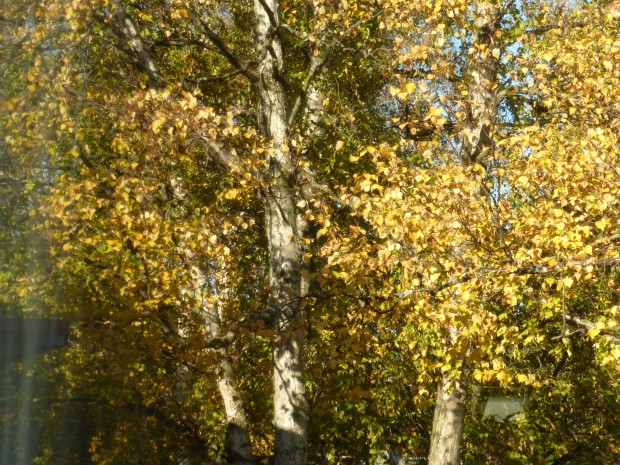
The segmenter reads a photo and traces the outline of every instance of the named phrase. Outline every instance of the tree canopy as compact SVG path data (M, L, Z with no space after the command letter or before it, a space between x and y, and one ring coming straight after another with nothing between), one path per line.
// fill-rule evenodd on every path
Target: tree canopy
M61 317L73 328L68 347L48 355L37 375L46 391L40 463L147 464L257 464L264 456L278 465L369 463L423 456L431 465L464 463L607 464L620 454L620 325L619 321L620 155L620 16L614 3L580 1L444 0L260 0L244 1L6 0L2 5L0 152L0 243L0 303L4 312ZM501 421L486 415L484 405L497 395L518 398L524 412ZM68 442L60 434L68 428L83 430Z

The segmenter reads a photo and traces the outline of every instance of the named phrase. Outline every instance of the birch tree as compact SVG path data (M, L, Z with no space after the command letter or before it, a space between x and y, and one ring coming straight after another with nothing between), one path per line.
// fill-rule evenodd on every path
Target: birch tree
M591 250L582 239L573 245L565 228L582 230L579 221L596 222L597 214L579 219L568 203L577 201L578 195L561 194L560 179L541 184L537 178L546 170L531 171L541 158L561 164L562 143L551 132L565 133L559 106L553 107L548 96L562 93L562 82L580 79L557 75L556 56L546 49L555 30L580 36L592 10L587 6L570 6L559 3L521 4L510 2L478 2L468 5L454 3L405 6L395 23L419 34L397 39L391 96L402 103L394 113L394 129L403 131L403 141L397 145L374 145L360 149L352 161L369 160L373 169L357 177L353 188L345 188L343 198L366 221L374 235L362 230L346 249L335 243L326 249L332 264L347 283L358 286L360 295L369 295L364 289L381 283L374 293L391 312L410 311L414 326L423 332L432 327L443 343L426 347L439 358L425 367L434 370L438 385L429 457L429 463L459 463L467 382L521 383L530 386L540 385L531 372L512 372L497 355L510 353L518 358L525 345L546 336L532 331L531 320L546 328L545 318L558 317L567 324L572 316L566 290L583 274L572 275L580 255ZM561 291L553 312L528 313L530 324L518 308L526 304L541 274L547 285ZM549 220L530 217L528 232L515 225L549 201L549 218L562 218L561 231L543 228L532 236L527 235ZM588 256L584 263L593 272L610 258ZM614 308L608 307L594 319L610 319L608 324L615 325ZM610 15L602 14L596 27L611 33ZM601 136L614 138L610 127L598 120L592 123L602 131ZM578 172L595 170L589 159L580 157ZM591 177L582 187L605 197ZM376 282L369 268L390 277ZM550 234L544 248L536 246L546 233ZM507 140L523 143L517 151ZM534 249L516 251L529 243ZM537 138L544 132L547 143ZM582 119L573 124L585 127ZM616 69L609 60L608 70Z
M315 240L297 222L319 204L326 187L318 182L310 148L321 131L319 77L332 53L356 53L359 30L377 18L378 6L362 3L352 8L347 4L288 5L289 24L284 21L280 1L257 1L225 4L154 2L148 5L113 2L58 2L47 6L30 4L40 32L28 35L28 44L35 48L46 40L58 48L59 66L47 91L52 102L46 115L54 115L56 163L71 161L68 171L54 180L46 227L56 242L51 251L58 259L58 278L67 288L76 285L67 271L99 273L86 292L90 298L121 302L123 309L104 308L135 327L155 323L153 336L181 348L203 334L202 348L215 355L220 391L230 427L229 456L238 464L252 461L249 438L227 350L240 333L259 323L267 326L272 345L275 454L277 464L303 464L307 461L308 415L304 369L305 327L304 297L309 285L301 244ZM260 228L246 244L264 241L266 255L255 254L264 264L265 281L258 275L256 293L267 296L264 310L244 315L221 315L219 297L211 288L216 277L209 262L229 255L236 236L252 237L252 225ZM228 279L238 282L249 269L232 268ZM116 281L127 281L114 290ZM250 201L260 207L249 210Z

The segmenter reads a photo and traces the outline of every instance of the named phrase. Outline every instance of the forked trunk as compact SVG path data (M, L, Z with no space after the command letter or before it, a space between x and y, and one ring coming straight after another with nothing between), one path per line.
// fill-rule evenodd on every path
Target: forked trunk
M438 387L435 407L428 464L433 465L459 465L464 422L465 392L464 380L462 377L450 378L443 376Z

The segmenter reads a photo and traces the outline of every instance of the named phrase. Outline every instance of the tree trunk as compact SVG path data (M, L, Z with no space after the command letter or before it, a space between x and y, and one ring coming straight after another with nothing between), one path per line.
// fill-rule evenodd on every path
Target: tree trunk
M251 445L243 403L240 398L238 389L236 385L231 363L228 357L222 357L218 363L218 386L224 402L227 419L228 431L227 446L228 444L228 461L233 465L249 465L253 464L253 458Z
M254 462L245 412L245 407L238 389L233 369L231 357L226 347L213 347L217 362L217 384L223 401L227 422L227 454L228 462L234 465L250 465ZM213 341L222 339L222 329L219 304L217 298L215 303L209 301L205 294L214 293L218 295L223 291L212 286L213 276L209 277L199 265L189 265L194 282L194 292L200 303L200 310L204 325L207 338ZM194 255L188 252L188 260L195 260Z
M224 405L228 428L227 448L229 462L234 465L249 465L253 463L253 457L244 406L234 376L231 358L224 348L215 349L217 359L218 381L218 386ZM165 87L166 82L149 51L143 42L135 23L126 13L119 2L114 2L115 33L128 47L134 57L140 64L149 77L153 86L160 88ZM221 337L221 325L217 306L209 305L204 300L200 310L204 319L207 336L212 339ZM204 298L203 294L209 287L209 279L201 267L191 263L195 258L192 253L188 253L188 262L194 281L194 291L201 300ZM184 198L179 193L174 192L180 198Z
M465 392L464 377L450 378L444 376L441 380L437 392L428 462L429 465L458 465L460 461L460 454L464 420Z
M217 383L224 405L227 422L227 461L233 465L250 465L254 462L245 412L245 407L236 383L231 359L225 348L214 349L217 359ZM205 326L208 337L215 339L221 337L221 329L220 318L217 306L209 305L204 310L206 319Z
M259 104L258 112L260 129L271 145L268 151L269 172L267 178L269 186L265 195L265 223L269 252L270 307L276 327L276 335L273 343L274 421L276 430L275 443L275 465L305 465L307 458L307 405L303 359L304 327L301 308L301 278L302 254L298 236L295 194L293 179L294 165L288 149L288 104L285 86L285 74L282 45L276 29L280 21L280 9L278 0L255 0L254 5L256 20L256 48L258 56L262 59L258 66L259 78L257 84Z
M496 33L503 13L492 3L479 2L476 6L474 51L469 60L470 78L468 89L470 98L467 104L468 115L463 124L462 139L462 164L467 165L480 164L486 168L492 156L493 146L493 127L498 105L496 90L499 55L494 50L498 47ZM428 461L429 465L457 465L460 461L460 450L464 425L464 412L466 375L462 374L454 378L443 377L438 387L431 439L431 444ZM465 244L457 243L453 247L455 257L459 258L463 253ZM445 341L460 337L460 328L450 327L451 337Z
M468 114L464 124L462 153L464 164L470 164L479 163L486 167L493 149L493 131L497 110L497 69L499 61L499 55L494 55L494 50L498 50L501 45L497 43L496 32L499 26L502 15L495 5L482 2L477 6L475 26L477 27L475 45L475 52L471 55L469 67L470 71Z

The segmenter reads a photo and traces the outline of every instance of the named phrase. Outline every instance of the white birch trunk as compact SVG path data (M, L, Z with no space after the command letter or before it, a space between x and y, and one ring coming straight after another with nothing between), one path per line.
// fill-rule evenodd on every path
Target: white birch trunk
M227 423L227 449L228 461L233 465L253 465L253 456L245 412L245 407L237 385L231 357L226 347L217 347L212 349L216 357L217 383L224 406ZM222 339L221 319L218 301L222 290L215 289L218 294L215 303L209 301L208 296L214 289L209 283L210 279L201 267L197 265L190 265L195 296L198 300L201 315L203 319L207 340L218 340ZM193 253L187 252L189 261L195 260Z
M253 463L253 457L244 407L236 382L232 366L232 361L225 349L215 349L217 355L218 387L223 401L228 427L228 458L230 463L234 465L249 465ZM118 2L114 2L115 10L114 14L117 25L115 31L118 37L126 42L127 46L149 77L155 87L164 87L166 82L155 61L146 48L135 24ZM203 301L201 307L202 314L205 319L205 325L207 336L211 338L221 338L221 326L217 307L211 306ZM208 287L208 280L202 269L195 264L190 265L194 281L194 292L202 300L204 292ZM179 198L183 197L182 193L174 192ZM193 254L189 254L188 260L194 260Z
M236 381L230 356L224 348L214 349L217 360L217 384L223 401L227 424L227 449L228 461L233 465L253 465L253 457L244 406ZM205 318L205 326L208 337L214 339L221 338L221 326L218 308L208 304L203 306L203 311Z
M498 57L493 55L494 48L499 47L495 33L499 26L500 14L496 6L482 2L477 7L475 25L478 29L476 36L477 50L470 56L470 74L468 115L464 122L462 154L464 164L482 163L484 167L489 160L490 153L493 149L492 133L497 111L497 96L496 92Z
M302 253L298 238L295 193L293 186L294 164L288 150L288 121L289 111L285 85L285 74L282 45L277 29L280 19L280 0L253 0L256 23L256 50L259 61L257 85L259 126L263 135L271 144L268 154L269 169L266 178L270 185L265 195L265 224L269 250L270 307L276 327L276 335L273 346L275 449L275 465L305 465L307 458L307 435L308 415L303 360L304 327L302 315L302 286L307 289L308 283L301 284ZM236 465L244 465L253 461L244 410L233 375L231 361L224 349L218 349L218 384L224 403L229 425L229 447L232 462ZM137 62L149 76L154 86L163 88L165 81L143 42L134 23L119 6L116 12L117 34L126 43ZM221 333L216 309L204 308L208 337L218 338ZM206 282L201 270L194 268L198 282L196 289L200 289Z
M438 389L435 408L431 438L431 445L428 460L428 465L459 465L462 438L464 423L465 387L463 377L451 378L445 376L441 379Z
M302 254L297 234L297 217L292 177L294 165L288 150L288 104L284 82L285 76L282 45L279 36L273 32L280 20L280 9L278 0L255 0L254 5L256 20L256 49L260 57L264 49L268 50L258 67L259 124L263 134L271 143L269 154L269 185L265 200L265 221L269 252L270 268L269 278L271 290L270 305L276 327L276 335L273 345L274 420L276 430L275 445L275 465L304 465L307 460L307 405L303 359L304 328L301 307L301 276Z
M224 402L228 428L227 429L228 461L233 465L250 465L254 463L251 444L247 424L245 412L243 403L240 398L240 394L237 387L232 367L228 358L222 358L217 365L220 372L218 378L218 387Z

